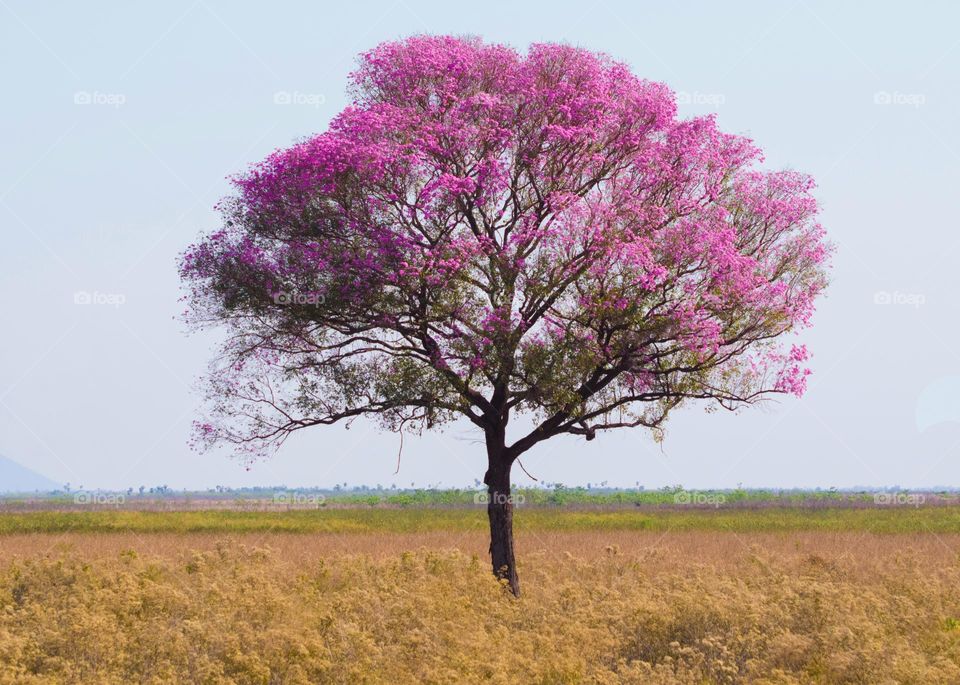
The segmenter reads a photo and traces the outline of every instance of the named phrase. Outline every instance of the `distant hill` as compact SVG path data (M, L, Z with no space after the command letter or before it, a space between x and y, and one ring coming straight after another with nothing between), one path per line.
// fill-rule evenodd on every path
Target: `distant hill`
M27 468L12 460L0 455L0 493L14 493L47 492L58 489L60 485L46 477Z

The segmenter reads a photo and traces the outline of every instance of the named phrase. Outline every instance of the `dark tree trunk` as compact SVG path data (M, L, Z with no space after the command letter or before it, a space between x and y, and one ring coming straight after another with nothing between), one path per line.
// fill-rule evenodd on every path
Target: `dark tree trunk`
M490 525L491 541L490 549L493 572L498 578L506 580L512 593L516 596L520 595L519 581L516 570L513 534L513 501L511 493L510 474L512 462L502 450L489 450L490 464L484 480L488 487L488 516Z

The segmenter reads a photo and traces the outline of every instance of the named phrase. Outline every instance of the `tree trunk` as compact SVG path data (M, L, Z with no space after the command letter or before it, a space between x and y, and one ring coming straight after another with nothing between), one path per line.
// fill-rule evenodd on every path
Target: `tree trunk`
M519 581L516 571L513 534L513 502L511 494L510 473L512 462L501 454L490 454L491 462L484 480L488 487L488 516L490 525L491 541L490 549L493 572L497 578L506 580L512 593L516 596L520 595Z

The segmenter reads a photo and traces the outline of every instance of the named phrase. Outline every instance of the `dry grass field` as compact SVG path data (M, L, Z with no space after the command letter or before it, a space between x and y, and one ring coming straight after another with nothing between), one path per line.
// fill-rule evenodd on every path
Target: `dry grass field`
M819 525L810 530L759 525L742 511L742 526L719 530L685 524L638 529L620 525L525 525L517 534L523 596L517 600L497 585L488 570L485 530L471 523L375 533L364 530L311 533L269 530L179 532L177 523L132 531L87 530L90 523L39 533L26 518L0 534L0 683L785 683L960 683L960 533L926 531L924 518L909 532L876 532L869 527L845 531Z

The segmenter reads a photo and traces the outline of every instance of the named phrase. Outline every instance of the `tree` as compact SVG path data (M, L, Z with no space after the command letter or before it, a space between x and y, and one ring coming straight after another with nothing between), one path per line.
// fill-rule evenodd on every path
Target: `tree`
M233 444L252 458L276 447L297 430L371 415L393 431L421 431L463 417L485 436L492 570L518 594L512 531L511 467L522 454L544 440L567 433L593 440L598 431L641 426L659 433L669 411L691 399L734 410L773 393L803 393L807 348L781 345L776 339L808 324L817 296L824 289L830 248L818 223L811 179L799 173L759 171L760 151L746 138L722 133L711 116L679 121L672 92L665 85L642 80L607 56L559 44L532 45L526 54L473 38L416 37L383 44L362 56L351 80L353 102L320 134L284 149L234 179L237 194L222 201L223 226L183 252L180 266L190 302L187 318L198 326L223 325L230 332L207 377L211 416L197 424L196 445ZM525 413L528 430L508 431L512 417Z

